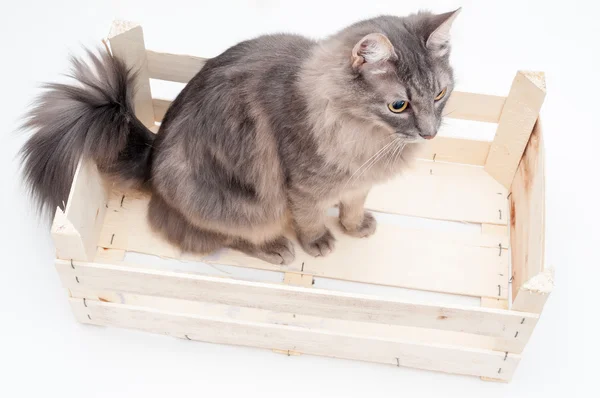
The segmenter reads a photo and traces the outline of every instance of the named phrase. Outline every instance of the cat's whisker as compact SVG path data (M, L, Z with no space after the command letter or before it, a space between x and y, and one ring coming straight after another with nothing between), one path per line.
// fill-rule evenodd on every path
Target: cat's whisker
M406 144L407 143L403 140L398 142L398 144L390 157L389 165L388 165L391 169L396 163L396 161L398 156L403 150Z
M393 165L392 159L393 159L394 154L397 150L398 149L400 140L396 140L396 144L394 148L391 152L385 167L387 170L387 168L391 168Z
M394 146L386 145L387 150L381 154L366 168L362 171L360 175L356 178L357 180L369 170L381 159L385 159L385 157L396 147ZM390 143L393 144L397 143L400 139L401 138L397 137Z
M394 143L394 139L392 141L379 150L366 161L353 173L344 186L344 190L352 180L355 175L364 167L370 162L377 156L387 148Z

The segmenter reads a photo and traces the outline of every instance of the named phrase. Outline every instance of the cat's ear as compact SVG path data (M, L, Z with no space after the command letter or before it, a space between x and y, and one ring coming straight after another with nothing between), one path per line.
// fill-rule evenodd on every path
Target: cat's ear
M359 71L364 65L381 65L387 61L396 59L397 57L392 44L386 36L380 33L371 33L362 38L354 47L352 51L352 67L355 71Z
M438 52L444 51L448 44L450 39L450 32L452 24L462 9L458 8L457 10L442 14L432 16L428 24L428 28L426 34L426 47L430 50Z

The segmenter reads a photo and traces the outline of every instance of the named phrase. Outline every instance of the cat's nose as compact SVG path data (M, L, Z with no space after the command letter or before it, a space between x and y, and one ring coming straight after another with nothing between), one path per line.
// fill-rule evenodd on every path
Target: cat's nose
M428 140L432 139L436 136L437 132L437 127L435 121L430 118L422 118L417 120L417 129L421 137Z

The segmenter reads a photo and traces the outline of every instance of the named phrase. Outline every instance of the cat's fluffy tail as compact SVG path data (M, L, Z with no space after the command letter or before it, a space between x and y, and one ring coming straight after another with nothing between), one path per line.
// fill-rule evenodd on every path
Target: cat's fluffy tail
M103 50L99 55L87 51L91 62L87 63L80 58L73 58L71 76L75 81L73 85L53 83L43 85L45 91L39 96L26 116L22 127L35 130L20 152L25 180L41 212L52 214L57 207L63 208L67 199L77 165L81 158L94 160L100 171L126 184L142 187L149 178L149 162L154 134L149 130L134 116L133 97L135 73L126 67L123 61Z

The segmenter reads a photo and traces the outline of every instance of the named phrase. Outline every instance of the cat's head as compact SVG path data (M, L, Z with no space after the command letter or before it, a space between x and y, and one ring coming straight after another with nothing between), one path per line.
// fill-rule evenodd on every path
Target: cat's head
M444 107L454 87L453 73L449 61L450 44L449 35L452 23L461 9L443 14L419 13L404 18L390 17L381 17L359 23L346 29L335 39L347 53L341 62L346 62L348 66L337 70L346 73L345 79L338 80L346 87L339 87L341 95L336 97L336 106L394 132L409 142L434 138L441 124Z

